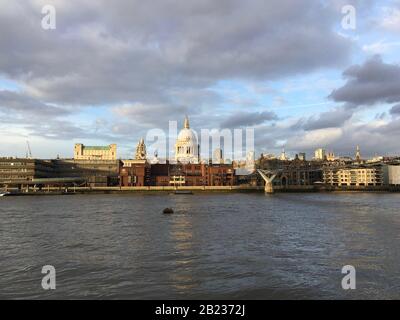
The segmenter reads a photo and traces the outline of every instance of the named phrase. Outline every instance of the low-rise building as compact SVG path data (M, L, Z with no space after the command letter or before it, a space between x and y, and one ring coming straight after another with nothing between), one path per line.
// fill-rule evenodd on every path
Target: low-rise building
M87 160L65 159L58 159L56 160L52 160L56 176L61 178L66 177L76 177L83 178L89 186L119 186L119 177L121 164L121 160Z
M145 160L122 160L123 165L121 166L120 173L120 186L146 186L150 185L150 171L151 165Z
M25 158L13 158L7 157L5 158L0 158L0 183L14 183L18 182L31 181L34 179L45 178L49 178L54 176L54 166L50 160L31 159Z
M378 166L373 167L325 167L323 171L323 175L324 183L333 186L382 186L384 183L382 167Z

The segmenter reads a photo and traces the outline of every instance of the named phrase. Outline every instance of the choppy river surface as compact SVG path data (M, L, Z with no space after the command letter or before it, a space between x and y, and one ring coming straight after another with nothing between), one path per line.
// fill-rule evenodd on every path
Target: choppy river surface
M353 193L349 194L275 194L269 197L261 193L237 194L220 194L178 195L157 194L147 195L79 195L73 196L7 197L0 198L0 298L56 299L60 298L147 299L307 299L400 298L400 194ZM343 290L341 284L342 276L341 270L344 265L353 265L356 269L356 290ZM56 270L56 290L44 291L41 286L43 265L53 265ZM172 207L176 212L172 215L162 215L164 207Z

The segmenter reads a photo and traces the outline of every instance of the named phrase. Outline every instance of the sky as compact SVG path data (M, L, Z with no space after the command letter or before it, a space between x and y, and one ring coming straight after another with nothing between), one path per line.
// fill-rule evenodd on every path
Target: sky
M33 158L73 157L73 143L92 145L118 144L119 158L132 158L137 141L153 128L168 129L168 121L178 121L178 128L183 125L184 116L188 114L192 129L255 128L255 154L279 154L283 148L290 155L305 151L310 159L314 150L321 147L338 155L354 156L356 145L360 146L363 156L400 155L400 0L371 1L367 0L298 1L280 0L201 0L108 1L102 0L0 0L0 156L26 156L26 141L30 142ZM53 5L56 11L56 29L46 29L42 27L44 5ZM355 28L348 28L342 22L348 15L342 11L345 5L355 8Z

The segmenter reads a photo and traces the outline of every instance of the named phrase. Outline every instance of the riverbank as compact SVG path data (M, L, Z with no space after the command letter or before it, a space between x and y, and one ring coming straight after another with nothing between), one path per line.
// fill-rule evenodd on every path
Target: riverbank
M34 188L22 190L18 190L8 189L12 193L8 196L41 195L63 195L86 194L120 194L143 193L175 193L179 194L204 193L229 193L264 192L264 186L183 186L179 187L167 186L146 186L144 187L77 187L61 188L54 187L39 190ZM314 193L325 192L329 193L334 192L342 193L373 192L400 192L400 186L348 186L344 187L322 186L289 186L285 187L279 186L274 186L274 192L279 193Z

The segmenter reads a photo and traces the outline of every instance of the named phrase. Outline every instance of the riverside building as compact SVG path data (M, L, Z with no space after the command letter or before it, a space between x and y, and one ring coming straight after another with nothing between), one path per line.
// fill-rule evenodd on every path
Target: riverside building
M347 168L335 167L330 167L324 168L323 175L324 183L333 186L382 186L384 183L383 169L379 165L374 167L351 167Z
M7 157L3 158L0 158L0 183L21 183L35 179L54 176L54 168L53 163L49 160L45 160L22 158L16 158Z

